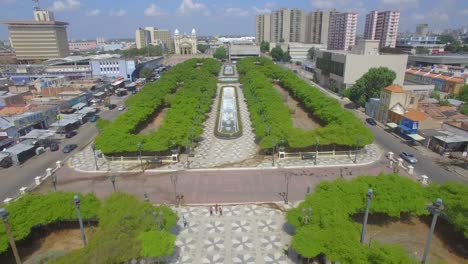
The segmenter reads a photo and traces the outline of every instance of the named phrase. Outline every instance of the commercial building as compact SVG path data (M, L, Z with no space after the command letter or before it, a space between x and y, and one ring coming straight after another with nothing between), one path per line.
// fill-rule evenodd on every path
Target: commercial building
M156 45L160 44L163 46L163 50L166 52L168 52L173 51L173 47L171 43L171 38L169 30L161 29L155 29L153 30L152 41L153 45L156 44Z
M52 58L59 58L69 56L69 48L66 27L68 23L56 21L54 19L53 13L49 11L35 10L34 15L35 21L10 20L0 22L8 25L11 46L15 51L17 60L23 61L44 60Z
M400 124L401 120L405 113L412 109L417 109L418 97L404 90L401 86L393 84L383 89L380 95L379 106L376 118L379 122L385 123L393 123Z
M386 67L394 71L396 74L395 84L403 85L408 55L402 54L379 54L379 41L373 40L359 40L356 46L350 51L336 50L336 51L317 49L315 52L314 61L316 66L315 71L317 80L321 86L327 87L336 92L341 93L346 89L350 87L371 68L382 67Z
M459 94L463 86L466 82L466 80L460 77L456 77L451 74L447 73L437 73L420 69L410 69L412 68L406 70L405 75L405 80L412 82L412 83L434 85L436 90L448 94Z
M417 24L416 27L416 36L419 36L423 37L427 36L428 32L428 24Z
M69 42L69 49L71 52L76 51L92 51L97 49L97 43L94 41L84 41L82 42Z
M448 65L453 66L459 66L464 68L468 67L468 54L443 54L425 55L417 54L415 55L410 55L408 59L408 64L415 66L430 66L440 64Z
M417 48L423 48L428 50L428 53L433 54L443 53L445 48L445 44L439 44L438 36L413 36L409 37L398 38L397 41L396 47L405 51L415 54Z
M89 63L91 67L92 73L95 76L100 76L107 77L113 79L120 77L122 77L126 80L132 80L132 74L136 68L135 61L131 60L123 59L118 56L109 56L105 57L98 57L90 60Z
M260 55L260 47L254 43L249 43L245 42L247 43L230 43L228 47L228 51L229 59L230 61L234 61L247 57L259 57Z
M351 46L355 45L356 39L356 35L357 21L358 13L332 13L330 16L327 48L330 50L348 50Z
M365 39L374 40L380 40L380 48L386 47L395 48L397 39L398 30L400 15L400 11L385 11L381 12L377 11L371 11L366 17L364 36Z
M144 48L151 44L152 45L162 45L163 49L168 52L173 50L172 45L171 38L169 30L162 29L158 29L154 27L146 27L144 28L138 28L135 33L135 37L136 47L139 49Z
M308 53L311 48L316 49L323 49L327 47L321 44L305 43L289 42L291 43L276 43L276 45L271 45L270 43L270 49L274 48L275 46L279 46L283 51L287 51L291 57L291 61L294 62L305 62L308 58Z
M270 42L270 28L271 30L270 23L270 14L260 14L256 16L256 43L259 44L264 41L266 42Z
M151 43L151 36L149 31L145 29L139 28L136 31L135 36L135 40L137 49L147 48L146 47Z

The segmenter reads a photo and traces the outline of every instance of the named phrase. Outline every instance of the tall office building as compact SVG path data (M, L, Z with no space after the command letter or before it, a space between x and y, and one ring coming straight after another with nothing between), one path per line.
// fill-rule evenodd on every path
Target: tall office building
M168 52L173 50L173 48L171 42L171 38L169 30L163 29L154 29L152 37L153 35L152 43L161 44L162 44L165 52Z
M1 23L8 25L11 45L15 51L17 60L24 61L42 60L65 57L69 55L69 48L66 27L69 23L63 22L55 21L53 13L54 12L42 10L36 4L33 15L35 20L14 20L2 21Z
M266 42L270 42L270 14L260 14L256 16L256 43L259 44L264 41Z
M373 11L366 15L366 20L365 27L364 38L370 40L380 40L380 45L379 43L380 48L387 47L395 48L396 44L400 15L400 11L385 11L381 12L377 11Z
M416 35L419 36L423 36L423 37L427 36L428 32L428 24L417 24L416 27Z
M305 34L306 14L303 10L297 9L290 9L284 8L279 10L272 12L270 16L270 41L277 43L282 42L286 43L291 42L305 42Z
M339 12L330 14L329 24L328 37L327 49L332 50L348 50L351 46L355 45L356 39L356 35L357 19L358 13L337 13Z
M328 39L328 34L330 14L337 13L334 9L333 11L319 11L311 12L307 14L306 21L305 43L323 44L327 47Z
M138 28L135 33L135 40L137 49L140 49L145 48L151 43L151 39L150 32L144 29L140 28Z

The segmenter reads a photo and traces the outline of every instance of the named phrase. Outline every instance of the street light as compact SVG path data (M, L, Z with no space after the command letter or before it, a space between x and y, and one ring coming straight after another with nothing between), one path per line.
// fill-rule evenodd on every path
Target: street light
M172 183L174 187L174 191L175 203L177 206L177 189L178 175L176 171L176 174L171 175L170 178Z
M56 175L52 174L51 177L51 179L53 186L55 192L57 189L56 187L57 179Z
M433 215L432 221L425 248L423 256L421 262L423 264L427 261L426 260L430 246L430 245L437 220L438 217L441 212L444 208L444 206L441 198L437 198L435 202L429 207L429 209Z
M111 182L113 187L113 191L116 192L116 185L115 187L116 176L113 175L108 177Z
M87 243L82 220L81 216L80 207L80 200L77 194L76 196L75 194L74 199L74 203L77 213L79 223L80 227L81 234L84 246L85 244L85 247Z
M272 139L272 165L274 168L275 164L275 156L277 141L276 137L275 139Z
M363 243L364 243L364 241L366 233L366 228L368 217L369 210L372 198L373 198L373 190L370 188L367 193L366 195L367 199L367 203L364 217L362 229L361 234L360 242Z
M319 144L320 141L318 137L315 138L316 146L316 153L314 161L314 165L318 165L317 164L318 148Z
M163 229L164 215L162 211L158 212L153 211L152 213L155 219L156 224L156 228L159 230L161 230Z
M5 208L0 208L0 216L2 219L4 223L6 232L9 239L9 242L11 247L17 264L21 264L21 260L18 253L14 239L11 233L10 224L9 226L8 219L9 213L7 212Z
M303 222L304 224L308 224L311 218L312 214L312 208L310 207L309 206L307 212L305 208L302 208L302 216Z
M357 137L356 140L356 145L355 154L354 163L357 163L358 147L360 143L360 137Z
M144 170L141 154L142 146L142 142L138 142L137 146L139 154L139 158L141 167L141 170L144 171Z
M94 143L90 145L92 146L91 147L92 149L95 162L95 169L97 170L99 169L98 166L97 162L96 153L95 154L96 147Z

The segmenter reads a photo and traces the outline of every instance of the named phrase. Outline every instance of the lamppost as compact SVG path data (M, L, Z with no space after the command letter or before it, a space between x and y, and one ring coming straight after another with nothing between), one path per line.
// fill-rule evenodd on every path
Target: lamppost
M91 147L92 149L95 162L95 169L97 170L99 169L98 166L97 162L96 153L95 154L96 147L94 143L90 145L92 146Z
M275 164L275 156L277 141L276 137L275 139L272 139L272 165L274 168Z
M311 218L312 214L312 208L310 207L309 206L307 212L305 208L302 208L302 214L303 224L308 224Z
M74 203L77 213L79 223L81 232L82 240L83 240L83 244L85 245L87 244L86 237L84 230L83 224L81 216L80 207L80 200L77 194L76 196L75 194L74 199Z
M0 216L2 219L4 223L6 232L9 239L9 242L11 247L17 264L21 264L21 260L18 253L14 239L11 233L10 224L9 226L8 219L9 213L7 212L5 208L0 208Z
M54 191L58 190L56 188L57 179L56 175L52 174L51 176L51 180L53 185Z
M158 212L154 211L152 213L155 219L156 225L157 230L161 230L163 229L164 215L162 211Z
M141 167L141 170L144 171L144 169L142 159L141 153L142 147L142 142L138 142L137 146L139 154L139 158Z
M360 137L357 137L356 140L356 145L355 154L354 163L357 163L358 149L358 147L360 143Z
M314 161L314 165L318 165L317 164L318 148L319 144L320 141L318 137L315 138L316 146L316 153Z
M111 182L113 187L113 191L116 192L116 185L115 187L116 176L113 175L108 177Z
M176 174L171 175L170 178L172 183L174 187L174 191L175 203L177 206L177 189L178 175L176 171Z
M425 248L423 256L421 262L423 264L426 262L426 259L429 251L430 245L437 220L438 217L441 212L444 208L444 206L441 198L437 198L435 202L429 207L429 209L433 215L432 221Z
M186 164L187 169L190 169L190 161L189 159L191 151L191 145L189 145L190 143L188 140L186 146L187 158L186 162L187 166Z
M370 188L367 193L366 195L367 199L367 203L362 228L360 241L363 245L365 237L366 233L366 228L368 217L369 210L372 198L373 198L373 190Z

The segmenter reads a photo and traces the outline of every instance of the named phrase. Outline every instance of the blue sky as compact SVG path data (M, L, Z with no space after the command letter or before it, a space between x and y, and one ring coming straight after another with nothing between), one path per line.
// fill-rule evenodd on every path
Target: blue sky
M400 31L414 31L416 23L428 23L431 29L443 29L453 27L468 26L468 0L298 0L238 0L234 1L224 0L107 0L41 0L40 4L42 8L55 11L56 20L69 22L68 35L70 39L94 38L100 36L108 38L133 37L136 27L151 26L173 30L177 28L182 32L190 32L193 27L197 29L198 35L254 34L254 27L255 15L259 12L265 12L283 7L298 8L310 11L319 9L324 10L335 8L339 11L351 11L359 13L359 32L362 33L366 13L372 10L401 10ZM0 19L32 19L33 0L0 0ZM0 39L8 39L8 33L6 25L0 25Z

